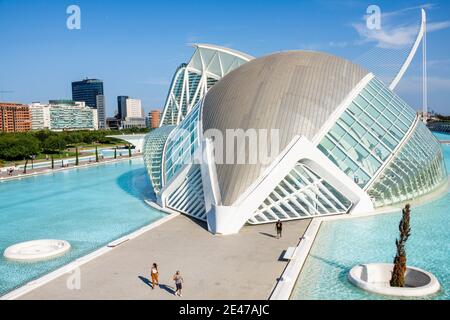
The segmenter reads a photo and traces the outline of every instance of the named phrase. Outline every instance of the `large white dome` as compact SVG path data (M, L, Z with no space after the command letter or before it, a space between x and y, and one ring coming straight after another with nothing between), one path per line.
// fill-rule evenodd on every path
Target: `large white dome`
M295 135L306 136L310 141L318 133L329 117L358 83L369 73L363 68L347 60L324 53L305 51L288 51L274 54L250 61L227 75L212 88L206 95L203 107L203 130L217 129L225 133L225 129L280 129L280 152L286 147ZM231 205L258 177L265 168L261 163L256 164L216 164L218 180L223 205ZM270 138L267 143L270 149Z

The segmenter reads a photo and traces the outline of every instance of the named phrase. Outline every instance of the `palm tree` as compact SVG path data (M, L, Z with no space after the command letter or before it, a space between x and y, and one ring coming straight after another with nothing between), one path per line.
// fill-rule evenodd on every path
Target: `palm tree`
M114 159L117 159L117 147L115 147L114 150Z
M128 145L129 157L132 157L131 146L131 144Z
M52 153L51 158L51 168L54 169L54 157Z
M406 242L409 238L411 229L410 226L410 206L408 203L402 211L402 219L399 224L400 238L396 240L396 244L397 250L396 255L394 259L394 268L392 273L392 277L389 284L393 287L404 287L405 285L406 261L406 252L405 248Z
M98 147L99 146L95 146L95 150L96 162L99 162Z

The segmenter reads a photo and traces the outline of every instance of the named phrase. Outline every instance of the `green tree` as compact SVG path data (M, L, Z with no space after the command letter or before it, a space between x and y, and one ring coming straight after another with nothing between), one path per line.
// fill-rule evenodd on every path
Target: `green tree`
M100 162L99 161L98 146L95 146L95 152L96 162Z
M394 267L391 279L389 284L393 287L405 287L405 276L407 267L406 264L407 261L406 256L406 248L405 250L406 242L410 235L411 228L410 227L410 206L408 203L402 211L402 218L399 225L400 237L399 239L396 239L396 245L397 249L395 258L394 259Z
M14 160L29 159L31 155L35 155L39 153L40 149L40 145L39 140L32 135L28 134L13 134L11 135L5 135L0 138L0 158L7 160Z
M35 157L40 151L40 144L38 139L31 135L26 135L20 139L22 146L22 151L24 156L26 160L24 168L24 173L26 173L27 166L28 162L31 157Z
M42 146L44 150L45 151L49 153L61 153L66 147L66 143L65 139L61 136L57 135L52 135L47 138L43 141Z
M57 135L56 133L51 131L47 129L43 130L41 130L34 132L34 136L38 139L39 139L41 143L43 142L49 137L53 135Z

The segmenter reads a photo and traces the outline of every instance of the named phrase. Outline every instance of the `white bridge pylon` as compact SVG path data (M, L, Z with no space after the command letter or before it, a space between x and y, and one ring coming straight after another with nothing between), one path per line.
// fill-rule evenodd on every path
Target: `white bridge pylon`
M423 63L423 120L426 124L428 116L428 108L427 85L427 53L426 46L427 18L425 9L422 8L421 12L422 12L421 26L419 32L410 52L398 73L392 81L389 86L390 90L394 90L402 78L409 67L421 43L423 49L422 53Z

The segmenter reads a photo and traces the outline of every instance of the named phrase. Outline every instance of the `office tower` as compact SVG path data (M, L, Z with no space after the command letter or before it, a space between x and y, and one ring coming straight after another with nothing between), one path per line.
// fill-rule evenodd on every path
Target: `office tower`
M85 79L81 81L72 82L72 100L77 101L81 101L85 102L88 107L94 108L98 110L98 128L106 128L106 109L104 93L103 86L103 81L96 79Z
M117 99L117 106L118 110L117 114L117 118L121 120L124 120L126 115L126 100L130 97L126 96L118 96Z

